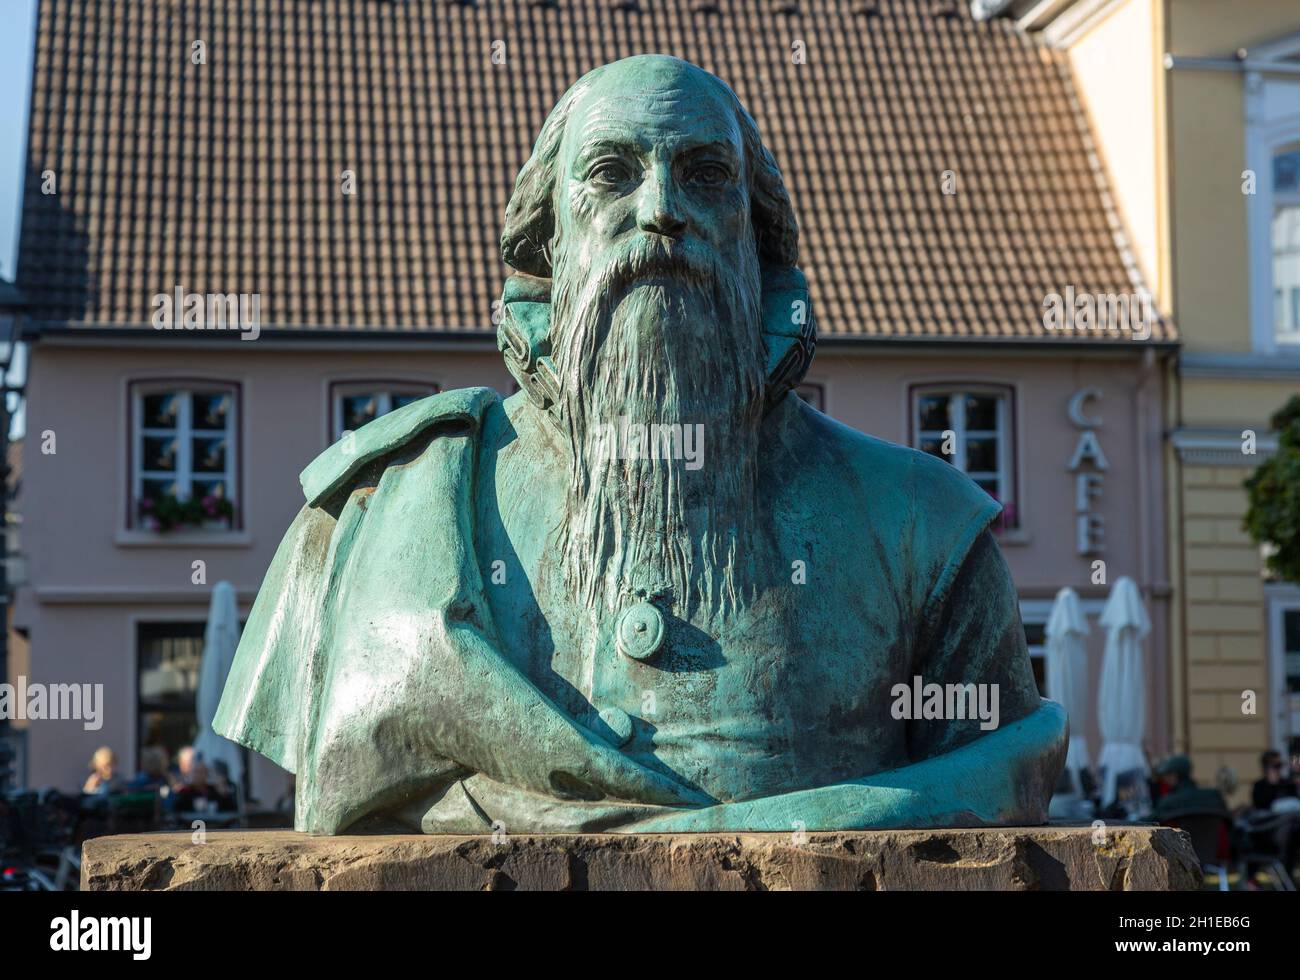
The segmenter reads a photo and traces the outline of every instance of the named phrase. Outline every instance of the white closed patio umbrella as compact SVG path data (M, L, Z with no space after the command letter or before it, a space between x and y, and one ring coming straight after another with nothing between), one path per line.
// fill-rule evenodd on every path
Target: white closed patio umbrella
M1071 587L1064 587L1057 593L1045 628L1048 695L1065 708L1071 726L1066 763L1075 790L1082 792L1082 774L1090 764L1084 731L1088 710L1088 670L1085 637L1090 631L1080 606L1077 594Z
M214 732L211 726L241 637L235 589L229 582L221 581L213 588L205 634L205 640L196 695L196 710L199 733L194 744L211 774L216 761L224 761L228 768L230 779L237 788L243 785L243 755L239 746Z
M1135 583L1125 575L1115 582L1099 620L1107 633L1097 701L1098 721L1103 743L1099 764L1103 784L1102 803L1104 807L1115 801L1119 776L1136 770L1144 776L1149 771L1142 747L1146 716L1146 681L1142 643L1152 627Z

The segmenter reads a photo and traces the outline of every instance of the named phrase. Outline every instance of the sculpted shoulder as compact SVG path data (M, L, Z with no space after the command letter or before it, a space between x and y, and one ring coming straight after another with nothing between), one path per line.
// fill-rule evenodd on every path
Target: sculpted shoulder
M794 455L794 465L807 467L816 486L848 496L838 506L860 516L861 521L879 529L883 525L923 546L922 551L964 551L1001 511L1000 505L955 467L924 452L862 433L823 414L792 394L787 397L782 423L789 452Z
M375 465L383 465L385 459L398 453L436 428L449 434L465 434L478 429L488 409L500 400L493 388L473 387L442 392L409 404L378 418L333 444L302 471L300 480L308 505L318 506L355 481L364 470Z

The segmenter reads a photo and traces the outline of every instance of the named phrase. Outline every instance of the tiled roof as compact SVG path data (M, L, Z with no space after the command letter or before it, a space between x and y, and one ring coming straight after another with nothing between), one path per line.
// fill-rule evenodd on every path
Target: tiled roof
M808 276L823 338L1040 338L1043 295L1066 290L1129 294L1135 283L1062 56L1019 34L1008 20L976 23L963 3L934 0L553 0L131 0L40 0L19 278L36 320L98 325L147 325L152 295L172 291L261 293L263 324L293 329L492 333L491 309L504 281L498 243L507 196L546 114L568 85L593 66L639 52L675 53L722 76L749 106L786 177L801 225L801 265ZM356 195L341 194L340 173L355 171ZM207 63L193 64L192 43L203 41ZM44 171L53 171L56 194L41 193ZM943 172L955 174L956 194L942 193ZM807 63L794 64L795 42L803 42ZM1173 340L1173 326L1163 324L1154 339Z

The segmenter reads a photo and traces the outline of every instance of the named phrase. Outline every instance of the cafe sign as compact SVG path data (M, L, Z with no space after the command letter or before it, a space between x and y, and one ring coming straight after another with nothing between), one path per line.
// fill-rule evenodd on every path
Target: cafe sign
M1088 402L1101 400L1101 391L1094 387L1086 387L1074 393L1068 402L1068 417L1080 432L1073 452L1066 469L1075 476L1074 503L1077 553L1081 555L1097 555L1105 551L1104 516L1095 509L1102 494L1104 477L1110 467L1100 443L1097 430L1101 425L1101 419L1088 414Z

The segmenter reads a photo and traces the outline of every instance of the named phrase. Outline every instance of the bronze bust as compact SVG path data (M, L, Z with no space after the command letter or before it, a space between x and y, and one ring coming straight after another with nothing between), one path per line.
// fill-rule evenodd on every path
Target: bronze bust
M675 58L642 55L592 70L565 94L546 121L507 210L501 255L515 273L505 285L499 344L523 390L504 400L488 388L446 391L380 418L319 456L301 476L307 501L276 554L248 623L214 728L297 773L297 828L318 834L398 827L433 832L816 830L1041 823L1065 754L1067 723L1060 707L1037 696L1014 588L990 528L1000 506L944 461L861 434L821 414L792 393L814 354L815 326L798 258L798 226L778 168L737 96L720 79Z

